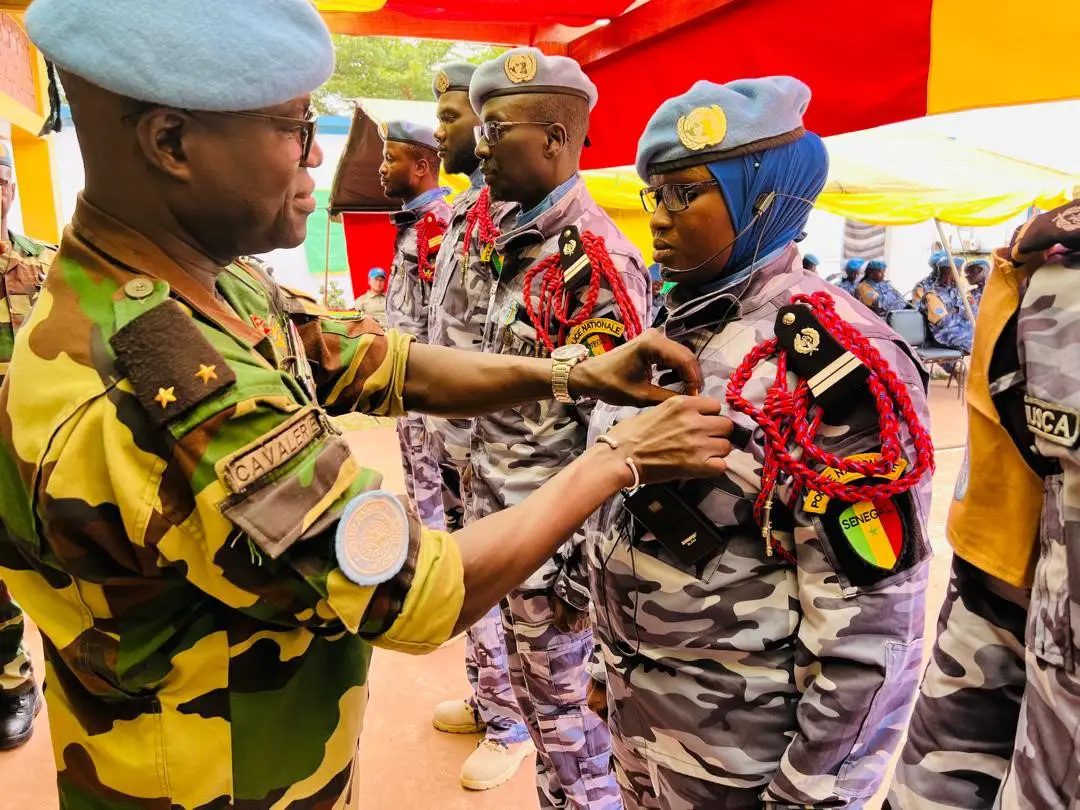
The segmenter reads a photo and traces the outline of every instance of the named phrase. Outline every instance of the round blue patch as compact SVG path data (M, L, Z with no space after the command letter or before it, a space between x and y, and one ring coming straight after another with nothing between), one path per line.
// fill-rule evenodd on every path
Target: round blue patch
M400 572L408 555L410 535L409 521L405 508L393 494L383 490L377 490L360 494L348 504L336 532L335 551L339 568L350 581L362 586L376 586L391 579Z

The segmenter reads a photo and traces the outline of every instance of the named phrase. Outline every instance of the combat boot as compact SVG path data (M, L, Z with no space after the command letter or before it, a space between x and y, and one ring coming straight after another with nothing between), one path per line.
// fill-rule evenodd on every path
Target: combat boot
M38 692L35 684L32 680L26 687L13 692L0 692L0 750L10 750L24 745L32 736L34 719L43 705L43 698Z
M531 740L507 745L497 741L484 739L463 764L461 775L461 785L467 789L477 791L488 790L499 786L509 781L514 775L523 761L535 753L536 749Z
M468 700L455 700L442 702L436 707L433 718L433 724L436 729L447 733L460 734L481 733L485 731L486 725Z

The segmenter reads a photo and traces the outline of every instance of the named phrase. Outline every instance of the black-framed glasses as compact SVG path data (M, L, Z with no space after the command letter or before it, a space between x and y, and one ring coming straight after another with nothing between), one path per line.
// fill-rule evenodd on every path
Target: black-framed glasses
M268 121L280 124L286 124L295 128L299 135L301 150L300 164L305 164L308 160L314 144L318 126L318 118L313 110L309 110L304 118L298 118L253 112L241 111L211 111L193 110L182 108L173 108L191 115L200 115L223 116ZM121 120L126 123L131 123L143 113L152 109L158 108L158 105L144 104L138 110L122 117Z
M218 115L258 120L262 120L295 126L300 138L301 154L301 164L306 163L310 156L314 143L318 126L318 116L310 109L304 118L298 118L251 112L217 111L197 111L201 114Z
M718 181L713 180L682 184L667 184L643 188L639 193L644 209L648 213L654 213L662 202L668 213L677 213L685 210L702 189L719 185Z
M489 145L494 145L500 142L501 129L517 126L525 125L545 127L554 125L554 122L516 121L492 121L490 122L485 122L474 128L474 132L477 142L482 139L486 140Z

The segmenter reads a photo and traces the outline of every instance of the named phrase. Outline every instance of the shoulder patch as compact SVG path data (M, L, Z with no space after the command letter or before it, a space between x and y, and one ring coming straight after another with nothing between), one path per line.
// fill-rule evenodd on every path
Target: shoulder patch
M298 412L273 430L219 462L219 475L232 493L241 493L293 459L326 432L319 412L312 406Z
M199 330L193 319L187 315L176 301L170 299L142 313L110 338L119 370L131 380L137 399L156 424L163 425L170 423L219 391L236 383L235 373Z
M1027 425L1034 434L1050 442L1072 449L1080 443L1080 410L1048 402L1025 395L1024 400L1025 417Z
M625 343L625 325L610 318L590 318L571 330L567 340L567 344L583 344L590 350L590 355L595 356L605 353Z
M820 519L833 558L838 568L851 584L858 587L872 586L894 575L910 569L920 561L919 547L916 537L918 527L910 492L898 496L881 498L852 504L835 500L831 501Z
M348 579L361 586L376 586L391 579L400 572L406 561L410 543L410 525L406 509L395 496L383 489L360 494L347 506L337 528L335 547L338 566Z

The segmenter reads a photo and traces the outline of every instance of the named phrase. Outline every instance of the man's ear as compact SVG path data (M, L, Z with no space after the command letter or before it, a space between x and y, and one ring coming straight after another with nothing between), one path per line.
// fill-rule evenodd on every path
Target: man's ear
M555 157L562 153L568 146L568 134L564 125L557 123L549 126L547 130L547 137L545 145L545 156L550 159Z
M189 115L180 111L163 108L157 108L143 115L137 124L136 131L140 146L147 160L154 166L168 175L182 181L190 179L190 166L187 160L183 140L190 135L191 120Z

